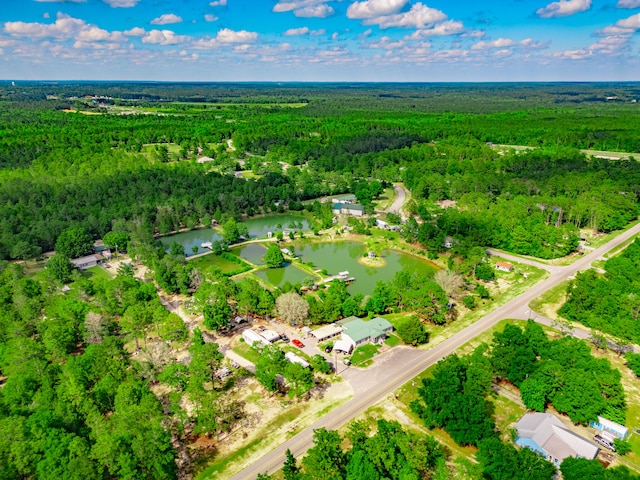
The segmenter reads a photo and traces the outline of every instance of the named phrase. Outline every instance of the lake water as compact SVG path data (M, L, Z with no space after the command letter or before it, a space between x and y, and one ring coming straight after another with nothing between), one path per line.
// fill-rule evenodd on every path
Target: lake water
M255 272L255 275L259 277L266 282L276 287L281 287L288 280L291 284L300 283L307 277L311 277L313 276L292 264L287 264L286 266L277 268L269 268Z
M194 246L198 246L198 253L202 253L210 250L199 247L204 242L212 242L216 240L221 241L223 237L214 230L206 228L204 229L193 230L159 238L159 240L168 252L170 246L174 241L180 244L184 247L186 256L190 256L194 254L192 250Z
M289 231L311 231L308 221L302 216L298 215L284 214L286 215L274 215L249 219L242 223L248 227L250 238L266 238L268 233L286 230Z
M345 270L349 271L349 276L356 278L348 288L351 294L361 293L367 295L372 293L378 280L388 281L393 279L396 273L405 269L412 273L433 274L438 268L430 262L409 254L390 250L384 252L382 256L386 261L386 265L381 267L367 267L357 262L366 253L366 246L358 242L345 241L330 243L315 243L296 248L296 252L304 262L313 262L315 268L326 269L330 276Z

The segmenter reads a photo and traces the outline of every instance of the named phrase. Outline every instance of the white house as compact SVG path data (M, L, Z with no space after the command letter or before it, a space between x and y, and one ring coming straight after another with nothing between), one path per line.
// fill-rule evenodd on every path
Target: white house
M496 270L507 272L511 272L514 268L514 267L511 263L498 261L497 263L496 261Z
M292 363L296 363L308 369L310 365L306 360L292 352L287 352L286 354L285 352L285 357L288 361Z
M242 336L247 344L251 346L257 343L264 345L269 345L270 343L268 340L258 333L250 329L246 329L248 330L243 331Z
M102 261L102 256L97 254L92 254L94 255L90 255L73 259L70 260L73 265L79 269L82 270L96 266Z
M598 455L599 447L591 442L568 429L555 415L537 412L524 415L516 424L517 437L515 443L520 446L528 448L543 455L543 457L556 465L560 465L566 457L593 459Z

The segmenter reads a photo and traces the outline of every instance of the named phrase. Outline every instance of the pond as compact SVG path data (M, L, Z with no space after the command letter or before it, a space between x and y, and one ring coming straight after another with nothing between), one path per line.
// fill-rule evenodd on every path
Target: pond
M243 246L235 247L230 250L231 253L242 258L255 265L264 265L263 258L266 252L266 248L262 244L256 243L244 245Z
M326 269L331 276L341 271L349 271L349 276L356 279L348 288L351 294L361 293L367 295L372 293L378 280L388 281L392 280L396 273L405 269L412 273L431 274L437 272L437 267L431 262L409 254L391 250L384 251L382 256L387 264L380 267L370 267L362 265L358 261L366 252L365 244L357 242L344 241L331 243L317 243L296 247L296 254L300 256L303 262L313 262L315 268Z
M288 264L278 268L269 268L255 272L255 275L262 279L264 281L276 287L281 287L287 281L291 283L291 284L300 283L307 277L311 277L313 276L292 264Z
M266 238L268 233L286 230L289 231L310 231L311 229L307 220L303 216L299 215L286 214L284 215L274 215L248 219L242 223L248 227L250 238Z
M210 250L201 247L202 242L222 241L222 237L219 233L212 229L205 228L184 232L159 238L160 241L167 251L169 250L170 246L174 241L180 244L184 247L186 256L190 256L194 254L192 250L194 246L198 246L198 253L203 253Z

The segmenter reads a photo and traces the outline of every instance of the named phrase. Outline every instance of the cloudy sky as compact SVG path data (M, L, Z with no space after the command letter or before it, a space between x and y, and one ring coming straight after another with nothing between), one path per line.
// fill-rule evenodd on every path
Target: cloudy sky
M45 0L0 0L0 79L9 80L67 79L104 80L248 81L435 81L640 80L640 0L423 0Z

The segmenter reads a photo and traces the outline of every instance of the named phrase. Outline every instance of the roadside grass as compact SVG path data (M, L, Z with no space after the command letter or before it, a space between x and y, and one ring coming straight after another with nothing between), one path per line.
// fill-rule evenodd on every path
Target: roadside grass
M386 188L380 196L378 200L373 201L376 210L386 210L392 204L395 199L395 191L393 187L389 188Z
M521 276L516 277L513 271L506 277L497 277L502 278L512 279L506 290L502 291L498 297L494 297L491 301L481 304L472 311L468 311L455 321L449 324L440 326L436 325L427 327L430 335L429 342L421 348L428 349L444 341L491 312L510 301L514 298L527 291L534 285L540 281L548 277L549 273L544 270L528 266L528 279Z
M558 320L559 318L557 312L560 307L566 302L566 293L570 280L566 280L548 290L538 297L531 301L529 305L532 310L541 314L553 320Z
M629 245L635 241L638 236L637 235L630 238L624 242L614 249L611 250L604 255L603 254L603 258L609 259L618 255L624 251ZM604 268L605 261L597 261L603 263L599 268ZM596 262L592 262L592 266L594 266Z
M628 224L623 228L603 235L599 235L590 239L590 246L594 248L598 248L619 235L624 232L628 230L639 223L640 223L639 219ZM620 247L615 250L616 251L620 250L623 247Z
M209 462L203 461L199 466L203 469L193 477L199 480L228 478L249 464L268 452L275 446L285 441L309 426L318 418L346 403L353 396L352 392L339 398L326 397L318 403L298 403L291 406L269 422L262 423L249 434L252 438L249 442L228 455L215 457ZM318 410L313 409L317 405L321 406Z

